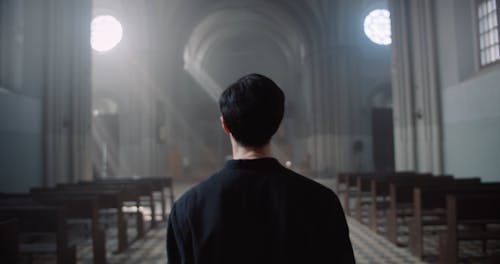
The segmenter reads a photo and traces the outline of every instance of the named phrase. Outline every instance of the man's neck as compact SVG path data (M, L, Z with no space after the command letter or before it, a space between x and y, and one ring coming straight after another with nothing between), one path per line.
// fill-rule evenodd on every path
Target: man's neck
M232 151L233 155L233 159L256 159L260 158L271 157L271 151L270 144L267 144L261 147L248 147L242 146L236 142L232 137L231 139Z

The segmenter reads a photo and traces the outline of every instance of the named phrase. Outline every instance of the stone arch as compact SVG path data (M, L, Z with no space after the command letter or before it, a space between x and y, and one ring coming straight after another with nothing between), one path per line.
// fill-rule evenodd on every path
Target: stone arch
M257 32L261 34L278 46L286 59L286 63L294 74L301 73L305 54L311 45L308 41L308 37L304 35L306 31L300 30L303 26L291 14L284 11L270 3L263 2L256 5L253 9L233 7L221 9L212 13L203 19L193 30L183 52L184 67L211 97L216 100L221 90L220 86L212 77L208 75L204 69L204 65L208 56L222 43L237 37L244 32ZM298 80L292 80L293 84Z

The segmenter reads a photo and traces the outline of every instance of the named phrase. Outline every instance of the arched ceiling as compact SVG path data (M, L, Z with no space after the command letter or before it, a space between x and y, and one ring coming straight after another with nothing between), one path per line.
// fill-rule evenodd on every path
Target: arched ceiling
M245 35L260 35L264 38L271 40L276 46L280 47L281 52L286 59L286 64L291 65L301 65L300 60L303 59L304 52L311 45L307 35L310 31L306 30L300 30L304 28L296 17L281 6L276 6L275 3L262 1L255 4L250 8L244 5L244 2L240 2L241 7L232 4L227 7L221 8L208 14L193 30L187 43L184 49L183 57L184 61L184 67L211 97L216 100L221 91L221 87L213 77L209 75L204 67L207 64L205 60L215 50L225 42L233 40Z

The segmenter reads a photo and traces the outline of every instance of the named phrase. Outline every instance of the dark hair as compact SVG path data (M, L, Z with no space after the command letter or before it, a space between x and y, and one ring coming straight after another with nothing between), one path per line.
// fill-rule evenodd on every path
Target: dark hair
M284 106L285 96L282 90L269 78L259 74L250 74L241 78L237 81L229 86L220 96L219 103L220 110L227 127L237 142L243 146L252 147L260 147L267 144L278 129L284 114Z

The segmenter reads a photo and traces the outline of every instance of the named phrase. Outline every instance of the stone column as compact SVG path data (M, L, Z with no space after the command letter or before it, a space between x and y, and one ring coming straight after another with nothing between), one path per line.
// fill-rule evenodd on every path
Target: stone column
M392 80L394 104L394 125L396 170L410 170L422 172L442 173L442 162L441 109L440 91L437 83L436 50L434 26L434 8L433 1L428 0L418 1L390 0L390 4L393 36Z
M45 76L43 105L44 127L44 185L50 186L60 182L69 182L81 179L87 179L91 177L90 149L89 145L91 116L90 56L90 31L91 5L90 1L68 0L52 0L46 2L44 12L46 12L46 36L45 41L40 48L45 51Z

